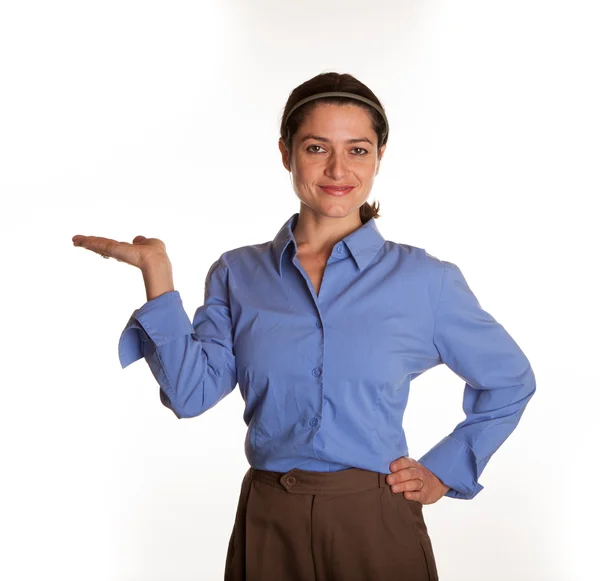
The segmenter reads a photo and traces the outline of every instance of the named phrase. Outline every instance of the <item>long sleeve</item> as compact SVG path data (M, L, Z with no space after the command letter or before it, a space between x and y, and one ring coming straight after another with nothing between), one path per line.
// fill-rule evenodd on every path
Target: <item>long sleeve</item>
M118 347L119 358L122 368L144 357L160 387L160 401L180 419L198 416L214 406L234 389L237 383L235 359L232 348L232 328L227 286L227 268L221 256L209 269L205 282L204 305L196 309L192 324L185 311L178 291L167 292L147 302L133 313L121 335Z
M465 382L463 407L466 417L455 429L418 460L450 488L446 496L463 499L473 499L484 487L477 481L491 457L514 430L536 389L536 381L531 365L521 349L504 328L489 313L482 309L459 268L453 263L443 261L444 271L434 328L433 341L443 362Z

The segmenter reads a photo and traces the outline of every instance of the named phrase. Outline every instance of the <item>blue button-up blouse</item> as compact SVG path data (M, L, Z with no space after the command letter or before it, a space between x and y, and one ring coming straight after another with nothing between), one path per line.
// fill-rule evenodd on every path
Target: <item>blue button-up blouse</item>
M245 443L246 457L253 468L285 472L294 468L316 471L334 471L356 467L388 474L390 462L409 453L402 422L412 379L443 362L465 381L463 405L466 418L418 461L450 487L447 497L471 499L484 488L478 480L491 456L514 430L537 387L530 361L502 325L481 307L457 265L428 254L424 249L383 239L373 218L338 242L329 256L318 295L298 259L293 229L298 220L298 212L286 221L272 241L240 247L223 253L211 266L205 280L204 304L197 308L191 323L177 290L161 294L134 311L121 335L118 348L122 369L143 356L160 387L160 401L179 418L196 417L210 409L238 386L245 403L244 421L248 427Z

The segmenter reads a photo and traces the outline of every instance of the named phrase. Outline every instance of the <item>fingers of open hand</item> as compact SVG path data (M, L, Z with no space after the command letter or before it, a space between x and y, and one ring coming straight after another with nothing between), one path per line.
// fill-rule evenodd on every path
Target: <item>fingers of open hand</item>
M72 238L74 246L80 246L88 250L90 250L106 258L112 257L121 262L120 257L119 246L127 243L121 243L112 239L102 237L77 235Z

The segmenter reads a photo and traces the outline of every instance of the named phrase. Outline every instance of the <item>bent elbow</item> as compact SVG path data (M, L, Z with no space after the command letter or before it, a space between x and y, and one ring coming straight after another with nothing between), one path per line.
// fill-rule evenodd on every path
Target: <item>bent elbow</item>
M201 412L194 414L190 414L186 409L184 405L180 407L176 401L171 400L165 391L161 387L160 392L160 400L163 405L167 408L171 410L177 419L182 419L186 418L195 417L203 412Z
M527 383L529 395L528 396L529 400L533 396L537 388L537 384L535 374L530 363L527 372Z

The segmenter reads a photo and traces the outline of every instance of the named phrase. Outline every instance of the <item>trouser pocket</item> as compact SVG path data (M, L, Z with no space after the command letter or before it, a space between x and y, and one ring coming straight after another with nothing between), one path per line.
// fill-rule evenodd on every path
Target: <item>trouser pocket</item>
M415 538L419 545L422 553L424 566L427 571L429 581L438 581L439 579L432 543L423 516L423 504L417 501L406 499L403 492L393 492L390 487L389 491L394 499L394 503L397 507L401 518L405 518L411 523Z

